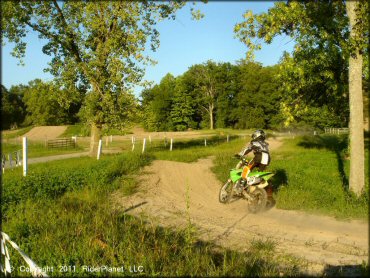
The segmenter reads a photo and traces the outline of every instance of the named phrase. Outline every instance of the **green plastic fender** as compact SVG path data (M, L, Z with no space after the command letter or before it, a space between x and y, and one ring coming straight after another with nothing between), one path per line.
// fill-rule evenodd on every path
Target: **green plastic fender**
M256 177L260 177L265 180L267 181L269 179L273 176L274 176L274 173L270 172L265 172L253 171L251 172L250 172L248 176L251 177L255 176Z
M269 172L251 171L248 175L248 177L253 177L253 176L257 177L261 177L263 179L267 181L269 179L275 174L271 172ZM240 179L242 174L243 169L232 169L230 172L230 178L232 181L234 183Z
M236 182L241 178L242 171L244 170L240 169L232 169L230 172L230 178L234 184Z

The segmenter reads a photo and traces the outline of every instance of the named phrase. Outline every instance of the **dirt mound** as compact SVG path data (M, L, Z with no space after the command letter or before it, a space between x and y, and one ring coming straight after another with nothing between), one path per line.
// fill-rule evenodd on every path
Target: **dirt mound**
M123 197L118 194L114 195L115 203L129 213L137 215L148 215L161 225L179 227L185 227L189 220L198 227L202 239L213 241L224 246L241 250L248 248L251 239L270 239L277 243L277 252L282 252L302 257L312 263L310 271L314 273L321 272L325 265L357 265L368 260L368 224L359 221L345 222L339 221L329 217L309 215L301 212L280 210L275 208L256 215L248 212L246 204L242 199L226 205L219 203L218 198L219 189L222 185L211 171L212 159L202 159L195 163L186 163L166 161L156 161L144 170L139 192L132 196ZM270 145L278 146L276 142Z
M35 127L29 131L29 132L24 135L25 136L30 140L37 141L41 141L50 139L54 139L64 133L67 128L67 126L37 126L39 127Z

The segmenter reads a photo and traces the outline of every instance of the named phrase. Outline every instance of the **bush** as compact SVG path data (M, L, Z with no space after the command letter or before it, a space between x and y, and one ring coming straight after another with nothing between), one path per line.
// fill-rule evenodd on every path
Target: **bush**
M141 155L129 153L110 157L106 157L98 161L94 159L88 158L72 159L64 162L61 168L61 162L53 164L40 164L28 173L27 177L22 177L19 172L10 173L4 175L3 184L3 193L1 202L3 210L3 215L6 216L9 208L27 200L51 199L52 200L60 197L69 191L79 190L85 187L103 190L111 189L117 185L114 181L119 176L132 173L139 168L149 163L151 159L148 155Z

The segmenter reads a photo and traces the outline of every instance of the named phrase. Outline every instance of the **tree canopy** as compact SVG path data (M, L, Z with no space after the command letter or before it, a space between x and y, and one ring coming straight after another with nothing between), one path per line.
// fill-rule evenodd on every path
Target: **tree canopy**
M146 129L155 131L197 129L202 128L212 128L211 120L214 121L214 128L230 127L235 128L266 128L279 127L282 121L280 113L278 85L276 78L277 72L277 67L263 67L261 64L241 61L235 65L228 63L216 63L212 61L191 66L185 73L177 77L167 74L158 85L154 85L151 89L147 89L142 92L142 103L144 111L143 122Z
M15 44L13 55L21 59L25 54L26 45L24 38L29 30L37 32L40 38L48 40L42 51L53 58L47 70L52 73L62 88L73 91L76 87L80 89L84 88L87 94L84 103L83 116L92 126L91 154L97 152L96 143L100 136L102 125L110 125L119 124L133 114L137 103L133 99L131 89L134 84L145 84L143 77L145 70L145 66L154 62L144 51L148 48L154 51L159 47L159 33L155 27L156 23L167 18L174 18L176 11L185 5L186 1L157 2L153 1L68 1L62 2L54 1L2 1L2 15L3 36ZM195 16L200 18L201 14L193 10Z
M1 125L1 129L4 130L9 129L15 127L19 127L23 123L25 116L25 108L24 104L22 100L23 96L23 86L12 87L9 91L1 84L1 119L2 117Z
M364 125L363 108L363 80L369 80L368 60L369 56L369 17L370 11L368 1L290 1L286 2L276 2L273 8L264 13L254 15L251 11L247 11L242 22L236 25L234 30L238 38L248 46L247 57L253 59L253 52L261 48L261 44L256 40L260 39L269 44L275 36L283 34L291 37L296 42L292 57L288 55L284 56L281 66L281 88L284 94L284 98L282 102L283 110L287 119L286 124L305 114L301 112L311 111L317 114L318 108L324 106L326 112L334 112L337 116L350 130L350 156L351 160L350 171L350 187L356 194L360 194L364 187L364 138L363 129Z
M358 30L356 42L350 38L350 30L345 1L311 1L305 2L290 1L286 2L277 2L267 13L253 14L251 10L244 13L244 20L236 25L234 30L238 38L248 46L247 57L252 59L255 51L261 48L261 40L269 44L278 35L286 35L296 42L292 55L285 53L280 64L279 77L281 84L280 88L284 96L284 105L285 113L290 114L290 119L302 117L302 111L314 110L324 105L333 114L337 115L337 119L332 119L338 123L342 122L344 126L348 124L349 119L348 92L348 59L355 46L359 47L364 55L368 56L368 26L367 13L369 9L366 1L361 2L358 8L358 12L364 20L359 21L354 28ZM364 79L368 79L368 67L363 66ZM291 124L288 120L285 124Z

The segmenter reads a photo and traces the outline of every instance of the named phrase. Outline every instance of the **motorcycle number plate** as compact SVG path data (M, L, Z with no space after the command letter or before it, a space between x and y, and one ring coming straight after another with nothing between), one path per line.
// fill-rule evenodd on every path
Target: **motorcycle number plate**
M263 152L262 155L261 164L267 165L268 163L268 154Z

